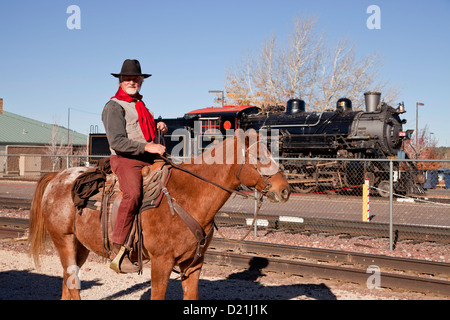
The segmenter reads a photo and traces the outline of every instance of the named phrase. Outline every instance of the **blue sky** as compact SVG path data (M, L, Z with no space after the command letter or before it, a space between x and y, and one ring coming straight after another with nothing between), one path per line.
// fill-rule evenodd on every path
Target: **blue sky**
M265 38L276 32L279 41L285 41L296 17L300 15L317 17L317 29L325 32L329 42L346 37L354 43L359 56L382 51L385 64L381 71L382 78L399 87L401 92L399 102L404 101L408 112L404 115L408 122L405 128L414 129L416 101L426 104L419 109L419 128L427 126L438 140L438 145L450 146L450 0L419 1L415 0L342 0L292 1L288 0L168 1L108 1L104 0L14 1L0 0L0 97L4 97L4 110L45 122L67 126L68 108L70 108L70 128L82 133L89 133L91 125L96 125L103 131L100 115L104 105L116 91L118 81L109 74L120 71L123 60L128 58L139 59L144 72L153 74L144 84L141 92L147 105L158 117L178 117L191 110L212 105L215 96L207 90L223 90L226 68L239 60L247 52L257 53ZM367 9L371 5L378 5L381 10L381 30L370 30L366 27ZM68 30L66 23L71 14L65 13L69 5L77 5L81 10L81 29Z

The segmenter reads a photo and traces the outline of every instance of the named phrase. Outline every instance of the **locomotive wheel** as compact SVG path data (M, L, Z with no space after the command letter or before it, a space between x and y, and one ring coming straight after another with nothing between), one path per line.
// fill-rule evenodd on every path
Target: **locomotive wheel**
M379 195L382 197L389 197L390 190L390 186L389 181L385 180L384 180L379 183L378 188L377 190Z

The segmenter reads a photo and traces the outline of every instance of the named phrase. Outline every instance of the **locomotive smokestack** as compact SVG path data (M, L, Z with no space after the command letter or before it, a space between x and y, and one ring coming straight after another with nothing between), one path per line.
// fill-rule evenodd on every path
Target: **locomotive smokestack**
M380 92L376 92L371 91L364 93L365 99L366 111L369 112L375 112L380 104L381 94Z

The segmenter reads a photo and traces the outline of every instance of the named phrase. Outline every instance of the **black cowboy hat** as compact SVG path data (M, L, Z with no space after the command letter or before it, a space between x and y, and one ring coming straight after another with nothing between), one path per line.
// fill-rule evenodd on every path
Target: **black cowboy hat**
M110 73L115 77L126 76L142 76L145 78L147 78L151 76L151 74L142 74L140 64L138 60L126 59L123 63L121 71L119 74L114 73Z

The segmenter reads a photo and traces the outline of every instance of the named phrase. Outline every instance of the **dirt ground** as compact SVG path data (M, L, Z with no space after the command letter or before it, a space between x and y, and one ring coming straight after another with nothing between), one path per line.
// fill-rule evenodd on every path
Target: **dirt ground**
M395 292L385 288L377 289L369 289L365 286L322 279L318 279L280 274L271 272L255 274L245 269L238 269L228 266L205 264L199 285L200 300L358 300L390 300L405 299L410 300L447 299L448 297L425 295L420 293L404 292ZM0 300L52 300L59 299L61 293L62 271L59 259L50 248L41 255L42 265L40 271L36 270L31 258L27 255L27 245L25 241L13 241L1 240L0 245ZM79 278L81 280L82 298L89 300L149 300L151 292L150 265L146 266L142 275L132 274L117 274L109 268L108 263L102 262L101 258L91 254L84 266L80 269ZM167 299L174 300L182 299L181 283L176 274L172 273L167 293Z

